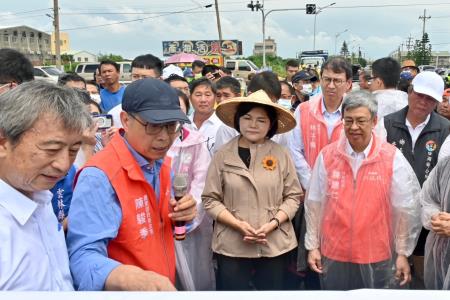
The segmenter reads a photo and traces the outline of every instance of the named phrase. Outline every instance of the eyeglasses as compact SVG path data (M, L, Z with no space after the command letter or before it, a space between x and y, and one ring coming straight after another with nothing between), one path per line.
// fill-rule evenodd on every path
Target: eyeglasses
M140 124L145 127L145 130L146 134L151 135L156 135L160 133L163 129L164 128L166 128L168 134L176 134L180 132L183 125L179 122L171 122L159 124L145 123L140 120L134 116L130 114L130 116L134 119Z
M326 77L322 77L322 80L325 85L329 85L332 81L334 85L338 87L339 86L343 85L346 81L346 80L335 78Z
M369 123L370 119L362 118L356 119L348 118L344 118L343 122L345 127L351 127L355 122L358 127L363 127L367 125Z

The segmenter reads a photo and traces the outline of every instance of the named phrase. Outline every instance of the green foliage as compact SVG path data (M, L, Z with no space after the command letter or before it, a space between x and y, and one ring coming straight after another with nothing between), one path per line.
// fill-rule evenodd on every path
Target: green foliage
M98 56L98 61L100 62L104 60L111 60L115 62L119 62L124 60L124 58L120 55L116 55L111 53L109 54L105 54L99 53Z
M426 65L430 64L431 58L432 57L431 50L431 46L428 34L424 33L421 40L416 40L414 46L412 50L408 52L407 57L407 59L411 59L415 61L417 65Z
M340 54L346 58L348 57L350 53L346 41L344 41L342 45L340 53L342 53Z
M266 55L266 66L271 67L273 72L277 73L277 75L281 77L285 77L286 75L285 67L286 63L289 59L284 59L278 56ZM245 58L252 61L256 65L260 68L262 67L263 63L263 59L262 55L255 55Z

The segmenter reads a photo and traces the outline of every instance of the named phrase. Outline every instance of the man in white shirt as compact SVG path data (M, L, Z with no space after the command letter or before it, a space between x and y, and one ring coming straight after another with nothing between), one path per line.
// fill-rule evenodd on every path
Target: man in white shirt
M200 132L205 137L208 150L212 157L217 132L219 128L223 123L215 114L215 105L216 89L213 83L209 80L205 78L201 78L191 82L190 91L190 99L194 109L194 112L189 117L193 129Z
M62 226L57 220L51 205L52 194L48 191L68 172L82 143L82 132L91 126L92 121L88 112L78 95L73 89L57 86L41 81L31 81L20 85L14 89L0 96L0 242L0 290L47 290L52 291L73 290L67 251Z
M420 187L413 170L400 151L374 134L373 130L377 122L377 104L373 95L366 91L349 92L342 105L344 133L337 141L326 146L320 153L315 164L305 204L307 227L305 246L308 251L308 263L311 269L320 274L322 289L345 290L365 288L385 288L403 286L411 280L411 276L408 258L413 252L421 228L419 199Z

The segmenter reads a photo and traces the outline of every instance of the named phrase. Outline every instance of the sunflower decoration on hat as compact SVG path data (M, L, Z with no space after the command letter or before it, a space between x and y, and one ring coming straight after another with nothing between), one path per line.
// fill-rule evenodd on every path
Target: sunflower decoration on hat
M293 129L296 125L296 121L292 112L277 103L272 102L272 101L264 90L259 90L246 97L239 97L230 99L219 104L216 109L216 114L221 121L228 126L236 129L234 126L234 118L238 108L241 103L252 103L262 105L266 105L274 108L277 114L278 128L276 134L285 133ZM277 159L270 155L263 158L262 165L267 170L274 170L277 165Z

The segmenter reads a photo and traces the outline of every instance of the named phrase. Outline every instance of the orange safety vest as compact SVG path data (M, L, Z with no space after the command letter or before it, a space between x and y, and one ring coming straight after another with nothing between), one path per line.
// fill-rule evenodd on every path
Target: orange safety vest
M350 157L345 153L346 137L342 137L337 141L324 148L322 152L324 165L327 173L326 201L322 210L323 212L321 227L321 242L320 247L322 255L336 261L363 264L379 262L391 258L393 234L392 229L391 202L390 195L393 164L396 148L389 143L383 142L373 135L371 151L366 159L364 159L355 180L350 163Z
M331 139L328 138L327 125L322 113L322 108L323 96L315 97L308 101L301 103L299 107L300 119L301 124L300 125L305 154L305 158L309 166L313 168L317 157L322 149L331 142L338 140L343 128L342 122L337 122L332 132Z
M160 196L158 202L155 192L151 186L145 179L143 172L120 134L116 134L105 148L90 159L84 167L95 167L101 169L106 175L114 188L122 210L122 221L116 238L109 242L108 249L108 256L113 259L123 264L138 266L143 269L153 271L168 278L175 284L175 255L172 222L168 216L169 212L169 202L171 195L170 158L165 158L160 171Z

